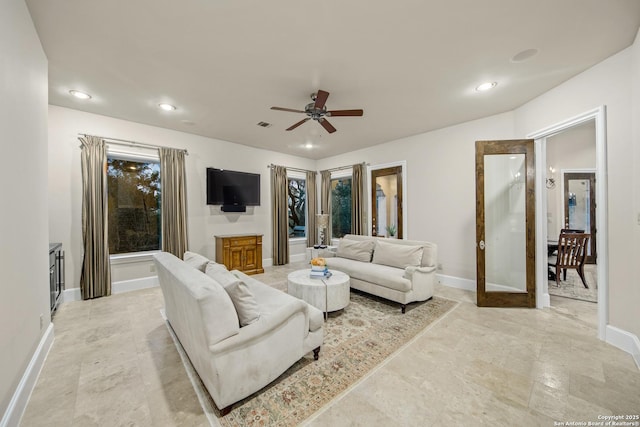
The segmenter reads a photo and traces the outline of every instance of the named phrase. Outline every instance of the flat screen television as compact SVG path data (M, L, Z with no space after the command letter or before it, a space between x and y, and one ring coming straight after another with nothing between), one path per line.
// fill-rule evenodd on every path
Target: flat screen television
M213 168L207 168L207 205L220 205L229 207L233 206L240 207L260 205L260 174L241 172L229 170Z

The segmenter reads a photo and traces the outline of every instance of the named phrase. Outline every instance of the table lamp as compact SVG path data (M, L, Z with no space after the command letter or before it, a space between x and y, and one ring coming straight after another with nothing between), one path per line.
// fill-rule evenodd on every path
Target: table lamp
M325 229L328 228L329 220L329 215L324 213L316 215L316 222L319 232L320 248L326 248L325 241Z

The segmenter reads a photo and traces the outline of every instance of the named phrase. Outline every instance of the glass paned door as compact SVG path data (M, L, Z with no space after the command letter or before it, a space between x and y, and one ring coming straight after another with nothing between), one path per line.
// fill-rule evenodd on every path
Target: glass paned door
M478 288L477 301L479 306L500 306L535 307L535 210L533 140L519 140L515 141L476 141L476 182L477 222L476 226L477 242L477 284Z
M590 233L590 239L587 248L587 252L586 263L591 264L596 264L596 236L595 217L596 213L595 204L595 172L568 172L564 174L564 199L565 215L564 228L583 230L587 233Z

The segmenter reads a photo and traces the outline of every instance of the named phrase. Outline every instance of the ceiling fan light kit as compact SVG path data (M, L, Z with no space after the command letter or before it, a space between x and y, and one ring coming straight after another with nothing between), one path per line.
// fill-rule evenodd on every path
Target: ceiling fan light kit
M326 104L329 94L330 93L319 89L317 93L312 93L311 96L312 102L306 105L304 110L299 110L280 107L271 107L272 110L300 113L305 113L308 117L294 124L285 130L291 131L309 120L316 120L327 132L332 133L336 131L336 129L325 117L363 116L363 109L339 110L327 110Z

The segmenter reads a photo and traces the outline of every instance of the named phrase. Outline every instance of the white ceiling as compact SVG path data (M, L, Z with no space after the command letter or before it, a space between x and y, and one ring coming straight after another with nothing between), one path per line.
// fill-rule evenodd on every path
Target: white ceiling
M49 62L49 99L52 104L315 159L327 157L513 109L632 44L640 25L640 0L404 0L396 1L346 0L107 0L26 0ZM364 117L330 117L338 132L329 134L313 120L288 133L285 129L306 116L300 114L270 110L271 105L302 110L316 89L329 91L328 109L364 109ZM532 47L540 52L525 62L512 62L512 56ZM83 102L68 95L71 88L91 93L93 99ZM485 81L496 81L499 86L488 92L477 92L474 87ZM175 112L159 111L157 103L167 102L178 106ZM269 129L256 126L260 120L274 124ZM316 146L310 150L302 146L309 140Z

